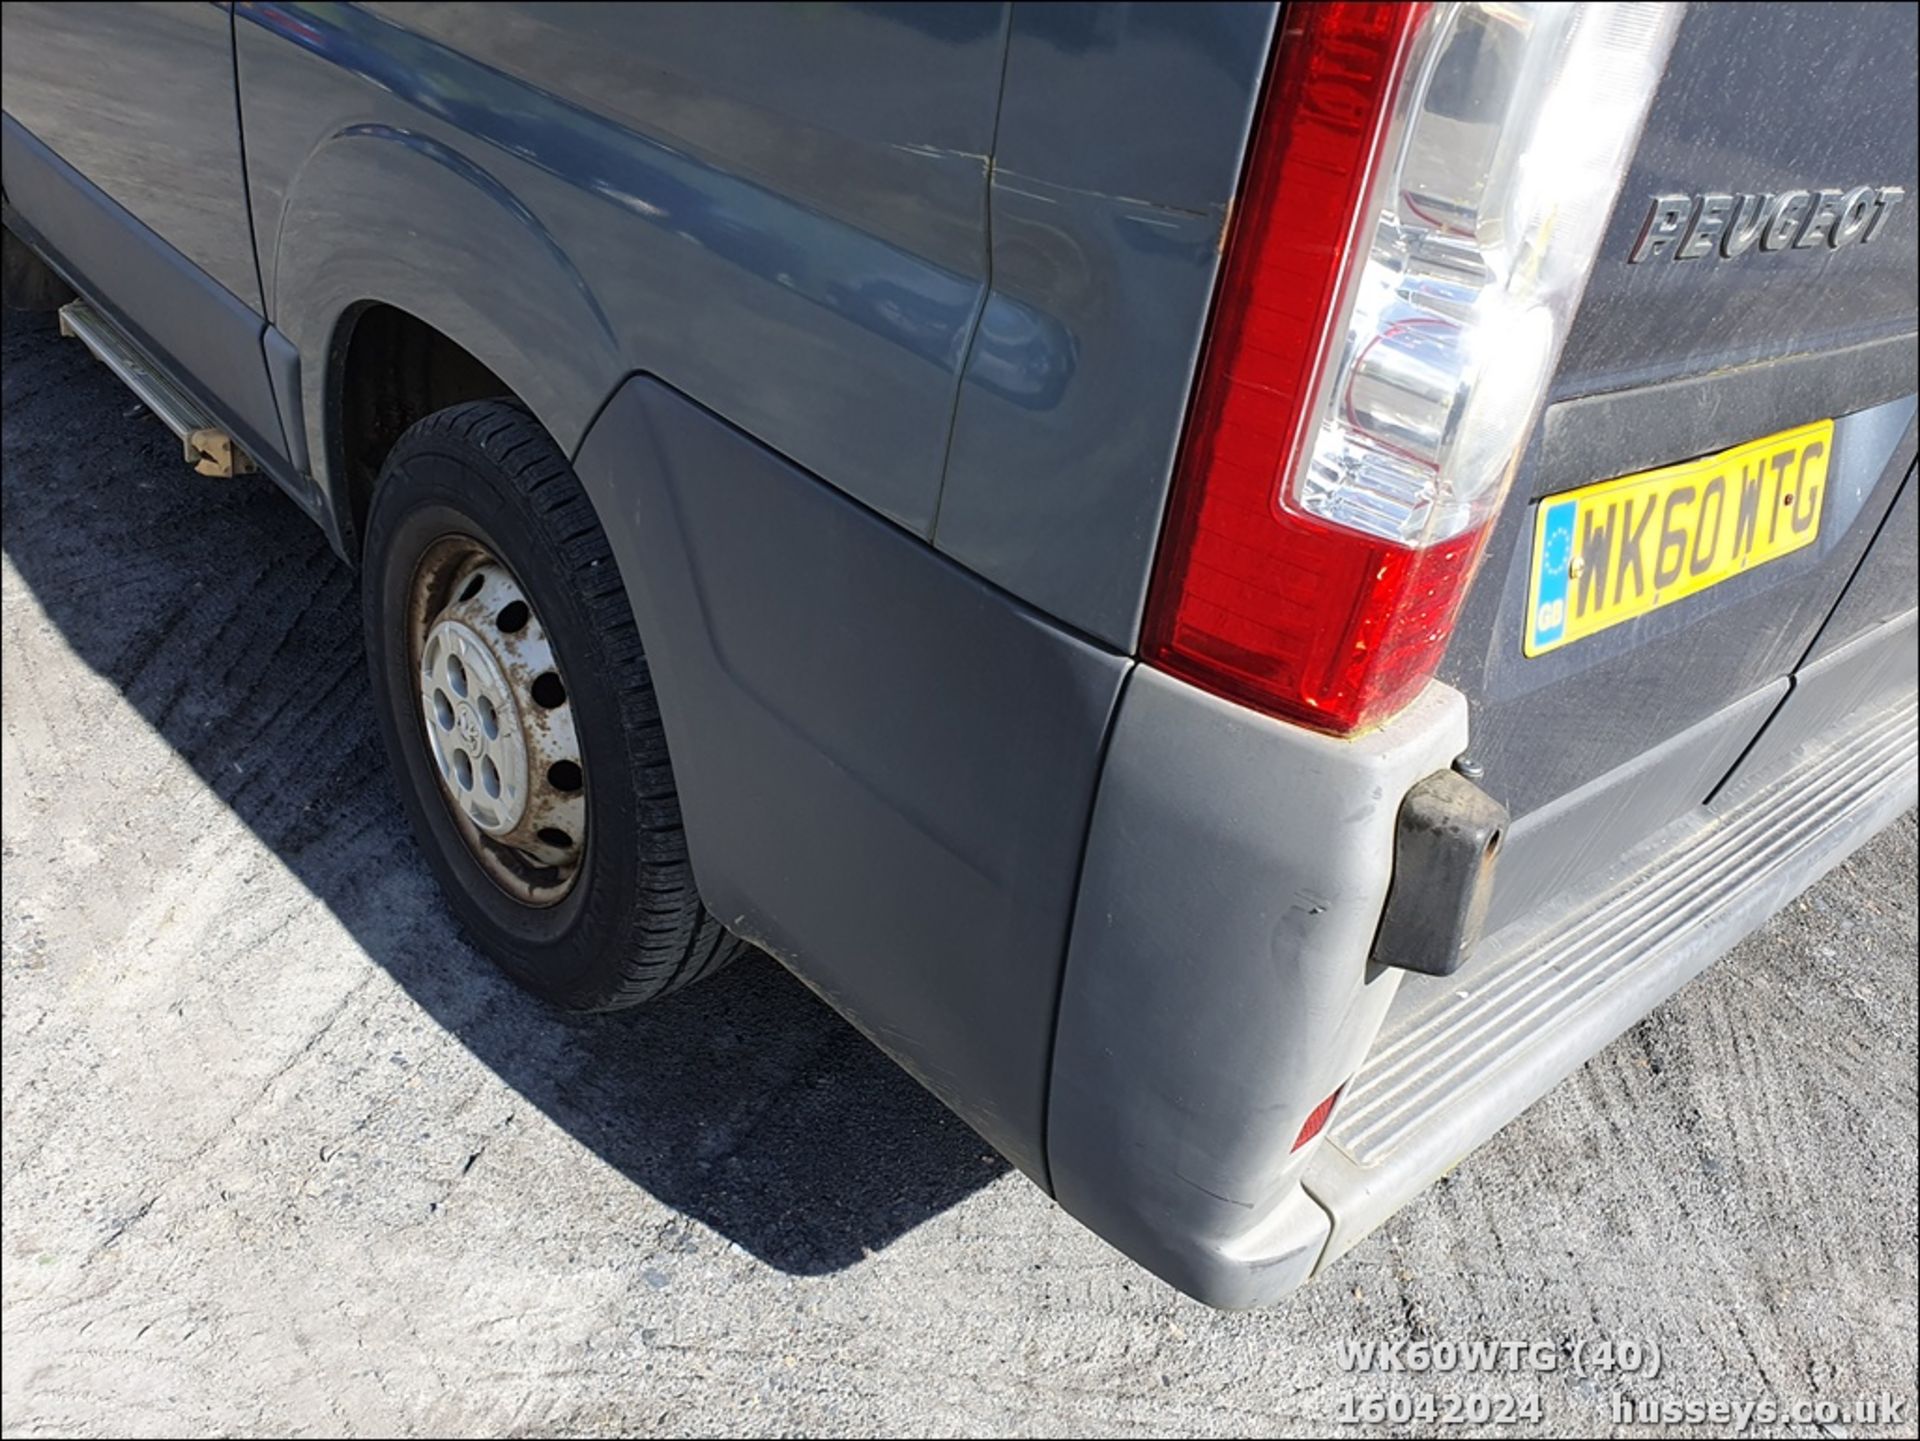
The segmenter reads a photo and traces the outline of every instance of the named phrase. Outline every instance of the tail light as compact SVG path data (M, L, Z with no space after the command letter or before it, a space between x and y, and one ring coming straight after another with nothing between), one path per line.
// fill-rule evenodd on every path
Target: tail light
M1434 672L1549 380L1678 24L1680 5L1479 3L1288 3L1243 185L1148 611L1143 650L1150 661L1207 689L1321 729L1344 733L1375 723L1412 697Z

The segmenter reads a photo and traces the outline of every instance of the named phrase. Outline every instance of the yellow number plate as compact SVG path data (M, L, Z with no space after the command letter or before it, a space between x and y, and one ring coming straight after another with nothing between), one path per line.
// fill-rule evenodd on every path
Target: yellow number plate
M1525 655L1538 656L1681 599L1813 543L1821 522L1834 423L1823 420L1708 456L1547 497L1537 508Z

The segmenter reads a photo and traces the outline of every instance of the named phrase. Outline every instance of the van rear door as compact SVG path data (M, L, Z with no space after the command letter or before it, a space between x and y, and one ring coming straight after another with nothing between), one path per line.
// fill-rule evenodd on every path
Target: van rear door
M1889 514L1915 459L1916 205L1916 6L1806 4L1689 6L1553 383L1547 409L1499 521L1441 672L1472 704L1472 748L1464 766L1515 816L1488 926L1513 920L1709 796L1765 726L1809 650L1866 625L1887 605L1834 612ZM1915 604L1897 540L1874 548L1875 584Z

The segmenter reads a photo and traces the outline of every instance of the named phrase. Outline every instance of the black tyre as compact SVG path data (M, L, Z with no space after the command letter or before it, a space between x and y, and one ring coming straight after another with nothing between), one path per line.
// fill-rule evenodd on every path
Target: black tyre
M364 545L364 617L373 693L389 757L416 834L456 912L480 947L529 990L570 1009L609 1009L645 1001L709 974L744 948L705 909L695 889L657 705L644 652L610 550L578 479L554 442L523 408L503 400L450 407L410 427L388 455L368 515Z

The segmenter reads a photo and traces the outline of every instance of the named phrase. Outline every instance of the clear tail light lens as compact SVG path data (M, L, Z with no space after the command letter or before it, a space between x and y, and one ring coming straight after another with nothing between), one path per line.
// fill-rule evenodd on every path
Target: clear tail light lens
M1288 5L1235 224L1148 615L1147 657L1207 688L1324 729L1346 732L1375 722L1413 696L1436 667L1485 539L1533 426L1683 9L1665 4L1481 3L1426 4L1297 3Z

